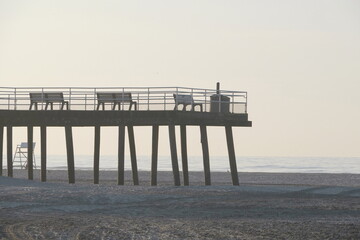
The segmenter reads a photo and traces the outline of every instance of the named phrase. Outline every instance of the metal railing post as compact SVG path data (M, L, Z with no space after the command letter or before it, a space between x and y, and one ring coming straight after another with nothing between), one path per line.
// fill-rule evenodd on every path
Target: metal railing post
M69 111L71 107L71 103L72 93L71 88L69 88L69 105L68 107Z
M221 90L219 90L219 93L217 97L218 97L219 107L219 111L221 114L221 99L222 101L221 97L222 95L221 94Z
M164 94L164 111L166 111L166 91Z
M207 97L207 91L205 88L205 98L204 103L205 101L205 107L204 108L206 113L207 111L207 99L206 101Z
M193 88L191 88L191 98L192 100L191 107L190 111L195 110L194 107L193 103L194 104L193 92Z
M232 93L232 113L234 113L234 109L235 101L234 93Z
M14 110L17 110L17 90L15 87L14 92L14 96L15 94L14 99Z
M10 110L10 96L12 95L8 94L8 110Z
M94 112L96 109L96 88L94 88L94 91L93 104L94 109L93 107Z
M148 88L148 112L150 109L150 88Z
M139 98L140 93L138 91L137 96L137 109L135 110L139 110L140 106L140 96Z
M248 98L247 93L246 91L245 100L245 113L247 113L247 102Z
M44 96L44 88L42 88L42 92L41 99L42 97L41 102L41 110L43 110Z
M178 87L176 87L176 94L175 103L176 107L175 105L175 110L178 111L178 98L177 100L178 92Z
M87 109L87 94L85 94L85 112Z
M124 99L123 101L125 94L125 90L123 87L122 92L123 92L122 95L121 108L121 110L124 110ZM115 111L115 108L114 109Z

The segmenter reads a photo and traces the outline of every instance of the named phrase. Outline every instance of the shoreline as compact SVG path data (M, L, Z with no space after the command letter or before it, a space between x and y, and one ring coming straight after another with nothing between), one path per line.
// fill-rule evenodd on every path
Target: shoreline
M360 174L344 173L276 173L254 172L240 172L238 173L240 185L254 184L265 185L292 185L315 186L339 186L360 187ZM230 172L211 172L211 179L212 185L232 185L231 176ZM75 183L92 184L93 180L93 170L75 170ZM47 170L47 182L67 182L67 170ZM104 184L108 185L109 184L117 185L117 171L100 170L100 185ZM171 171L158 171L158 185L160 186L164 185L173 186L173 175ZM189 171L189 179L190 185L204 185L205 183L204 173L199 171ZM150 181L151 171L138 171L140 185L146 186L150 185ZM13 169L13 178L27 179L27 170ZM132 172L126 169L125 174L125 185L132 185ZM40 170L36 169L34 172L34 181L40 181ZM183 182L182 172L180 171L181 186ZM3 176L7 176L7 171L3 170Z

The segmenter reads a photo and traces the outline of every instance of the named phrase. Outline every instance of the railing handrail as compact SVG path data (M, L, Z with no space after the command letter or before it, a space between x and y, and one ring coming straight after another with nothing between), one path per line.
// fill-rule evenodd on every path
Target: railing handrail
M207 91L211 91L215 92L218 90L214 89L202 88L180 87L178 86L154 87L128 87L114 87L116 86L110 87L65 87L59 86L53 87L55 86L51 86L47 87L0 87L0 89L14 89L12 90L19 89L93 89L142 89L183 89ZM246 91L223 90L219 91L222 92L231 92L246 93Z
M226 111L234 113L239 111L235 109L238 106L243 106L241 112L247 113L247 91L220 90L200 88L182 87L109 87L56 87L52 86L50 87L0 87L0 109L17 110L24 109L24 106L29 105L29 93L36 92L46 93L53 92L62 92L65 100L69 102L69 105L76 107L83 106L85 110L95 110L97 105L97 97L96 93L101 92L131 92L133 100L137 101L138 106L143 106L141 110L152 110L153 106L164 105L163 110L178 110L179 103L173 96L173 94L188 94L198 103L205 105L205 111L215 108L221 112L224 107ZM44 101L40 101L40 109L44 110ZM123 110L126 104L122 103L121 107ZM216 97L219 93L223 97ZM227 111L227 105L231 105ZM216 103L217 107L213 104Z

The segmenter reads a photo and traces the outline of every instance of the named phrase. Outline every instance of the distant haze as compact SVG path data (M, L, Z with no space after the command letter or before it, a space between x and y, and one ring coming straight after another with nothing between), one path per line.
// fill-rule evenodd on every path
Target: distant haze
M117 86L177 86L207 88L214 88L219 80L223 90L248 90L249 98L249 118L253 123L253 128L234 128L236 155L255 156L360 156L360 0L277 0L237 0L217 1L213 0L181 1L161 0L125 1L65 0L61 1L41 0L0 0L0 86L22 87L45 86ZM93 154L93 128L74 128L75 154ZM209 128L210 154L215 155L227 155L224 128ZM49 129L49 154L65 154L64 129ZM151 152L151 128L139 127L135 129L138 154L145 155ZM116 128L103 128L101 143L101 154L116 155ZM188 134L189 155L201 155L199 128L191 127ZM160 155L169 154L167 127L163 127L160 136ZM14 128L14 144L26 140L26 128ZM35 129L35 141L39 142L39 130Z

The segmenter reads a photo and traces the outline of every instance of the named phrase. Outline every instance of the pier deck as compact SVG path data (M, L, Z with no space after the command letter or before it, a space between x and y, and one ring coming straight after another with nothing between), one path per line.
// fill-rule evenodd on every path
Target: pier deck
M239 127L251 127L251 121L248 121L248 114L216 113L209 112L181 111L109 111L95 111L73 110L68 111L60 110L41 111L17 110L0 110L0 125L4 126L25 127L30 125L33 126L46 126L53 127L69 125L86 127L99 125L102 126L117 126L121 125L146 126L158 125L162 126L171 124L178 125L199 125L203 124L207 126L225 126L227 125Z

